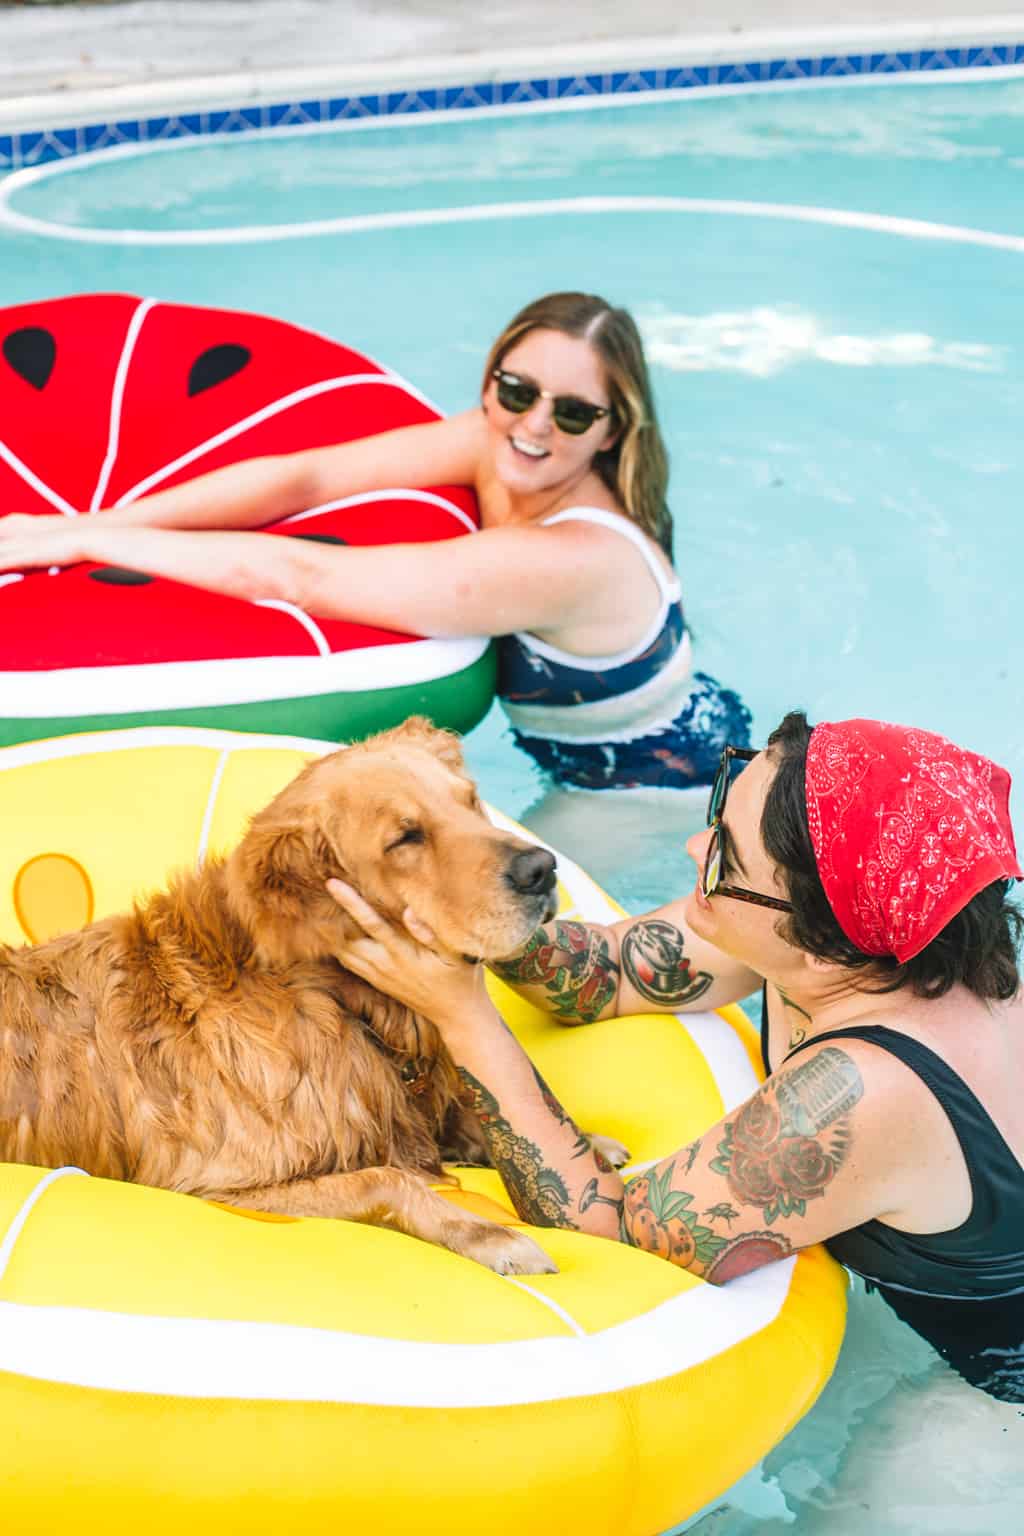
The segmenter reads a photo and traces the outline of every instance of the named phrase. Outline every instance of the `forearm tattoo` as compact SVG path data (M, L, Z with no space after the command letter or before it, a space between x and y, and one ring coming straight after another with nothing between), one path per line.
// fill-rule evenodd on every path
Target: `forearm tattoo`
M587 1184L581 1194L579 1204L580 1214L585 1213L593 1204L605 1204L616 1210L621 1222L624 1205L624 1196L612 1197L599 1192L599 1179L595 1176Z
M705 993L712 984L713 977L705 971L694 971L684 952L684 936L675 925L660 919L650 919L635 923L625 935L622 944L622 966L628 980L639 995L666 1008L676 1007L695 1000Z
M690 1209L694 1195L673 1187L677 1169L676 1158L663 1166L661 1174L656 1168L630 1179L626 1185L621 1232L624 1241L665 1258L684 1268L697 1266L707 1270L728 1240L699 1221L697 1213Z
M579 1129L552 1092L540 1073L531 1062L531 1069L546 1108L559 1125L569 1127L575 1138L572 1154L574 1159L592 1152L599 1165L605 1160L592 1148L589 1139Z
M503 1114L497 1098L464 1067L459 1067L459 1074L470 1093L471 1106L479 1118L493 1163L502 1178L518 1216L531 1224L575 1229L576 1223L569 1214L571 1202L567 1185L557 1170L545 1164L543 1151L532 1140L517 1133ZM586 1148L587 1143L542 1083L546 1104L550 1100L557 1108L560 1124L568 1123Z
M509 960L492 963L491 968L503 979L516 986L538 986L544 989L550 1009L559 1018L568 1023L588 1023L596 1021L616 998L620 969L611 955L608 941L598 929L579 921L557 921L552 925L537 930L520 953Z

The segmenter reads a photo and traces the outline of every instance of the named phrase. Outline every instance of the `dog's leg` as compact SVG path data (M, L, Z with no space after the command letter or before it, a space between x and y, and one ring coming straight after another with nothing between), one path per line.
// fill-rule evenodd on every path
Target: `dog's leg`
M288 1215L340 1218L393 1228L473 1259L501 1274L556 1273L558 1268L529 1236L459 1210L431 1189L423 1176L393 1167L382 1167L295 1180L253 1190L229 1191L204 1196L224 1203Z

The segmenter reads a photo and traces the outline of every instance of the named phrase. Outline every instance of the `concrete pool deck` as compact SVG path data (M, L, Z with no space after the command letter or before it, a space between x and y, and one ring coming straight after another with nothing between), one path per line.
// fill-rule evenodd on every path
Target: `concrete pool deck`
M777 56L813 37L838 50L898 45L901 36L921 46L1024 40L1024 11L994 10L981 0L777 0L768 19L761 0L564 0L558 7L541 0L373 0L104 0L91 5L0 3L0 101L5 119L46 120L99 101L126 109L145 99L155 104L180 97L182 90L228 100L250 100L267 74L295 86L411 79L474 80L485 70L583 69L614 57L625 68L691 59L763 56L766 39Z

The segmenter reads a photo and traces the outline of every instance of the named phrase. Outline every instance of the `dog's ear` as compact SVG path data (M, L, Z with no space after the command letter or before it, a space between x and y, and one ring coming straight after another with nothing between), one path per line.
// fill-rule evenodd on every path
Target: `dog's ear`
M386 734L392 740L423 748L429 751L454 772L466 774L460 739L454 732L436 727L426 716L411 716L402 724Z
M248 887L257 899L296 916L324 897L326 880L333 876L345 877L335 852L325 835L310 819L296 826L280 825L252 829L240 851L244 856Z

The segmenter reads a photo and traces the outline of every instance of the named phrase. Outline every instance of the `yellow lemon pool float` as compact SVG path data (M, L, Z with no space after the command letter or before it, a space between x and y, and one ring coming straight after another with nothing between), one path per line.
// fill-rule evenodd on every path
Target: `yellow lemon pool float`
M557 1229L532 1232L558 1265L558 1274L505 1278L445 1250L387 1230L338 1221L261 1216L178 1194L56 1170L0 1164L0 1509L5 1536L55 1532L278 1536L294 1531L469 1536L657 1536L701 1508L756 1463L811 1406L833 1368L846 1309L842 1271L821 1249L810 1249L718 1288L628 1246ZM25 744L0 751L0 939L12 944L38 941L123 908L179 867L238 841L248 819L327 743L158 726ZM575 1119L629 1145L635 1170L687 1143L751 1093L759 1077L756 1038L741 1012L627 1017L569 1031L492 981L502 1013ZM559 859L561 913L612 922L622 913L576 864ZM448 1197L482 1214L518 1224L497 1174L460 1168Z

